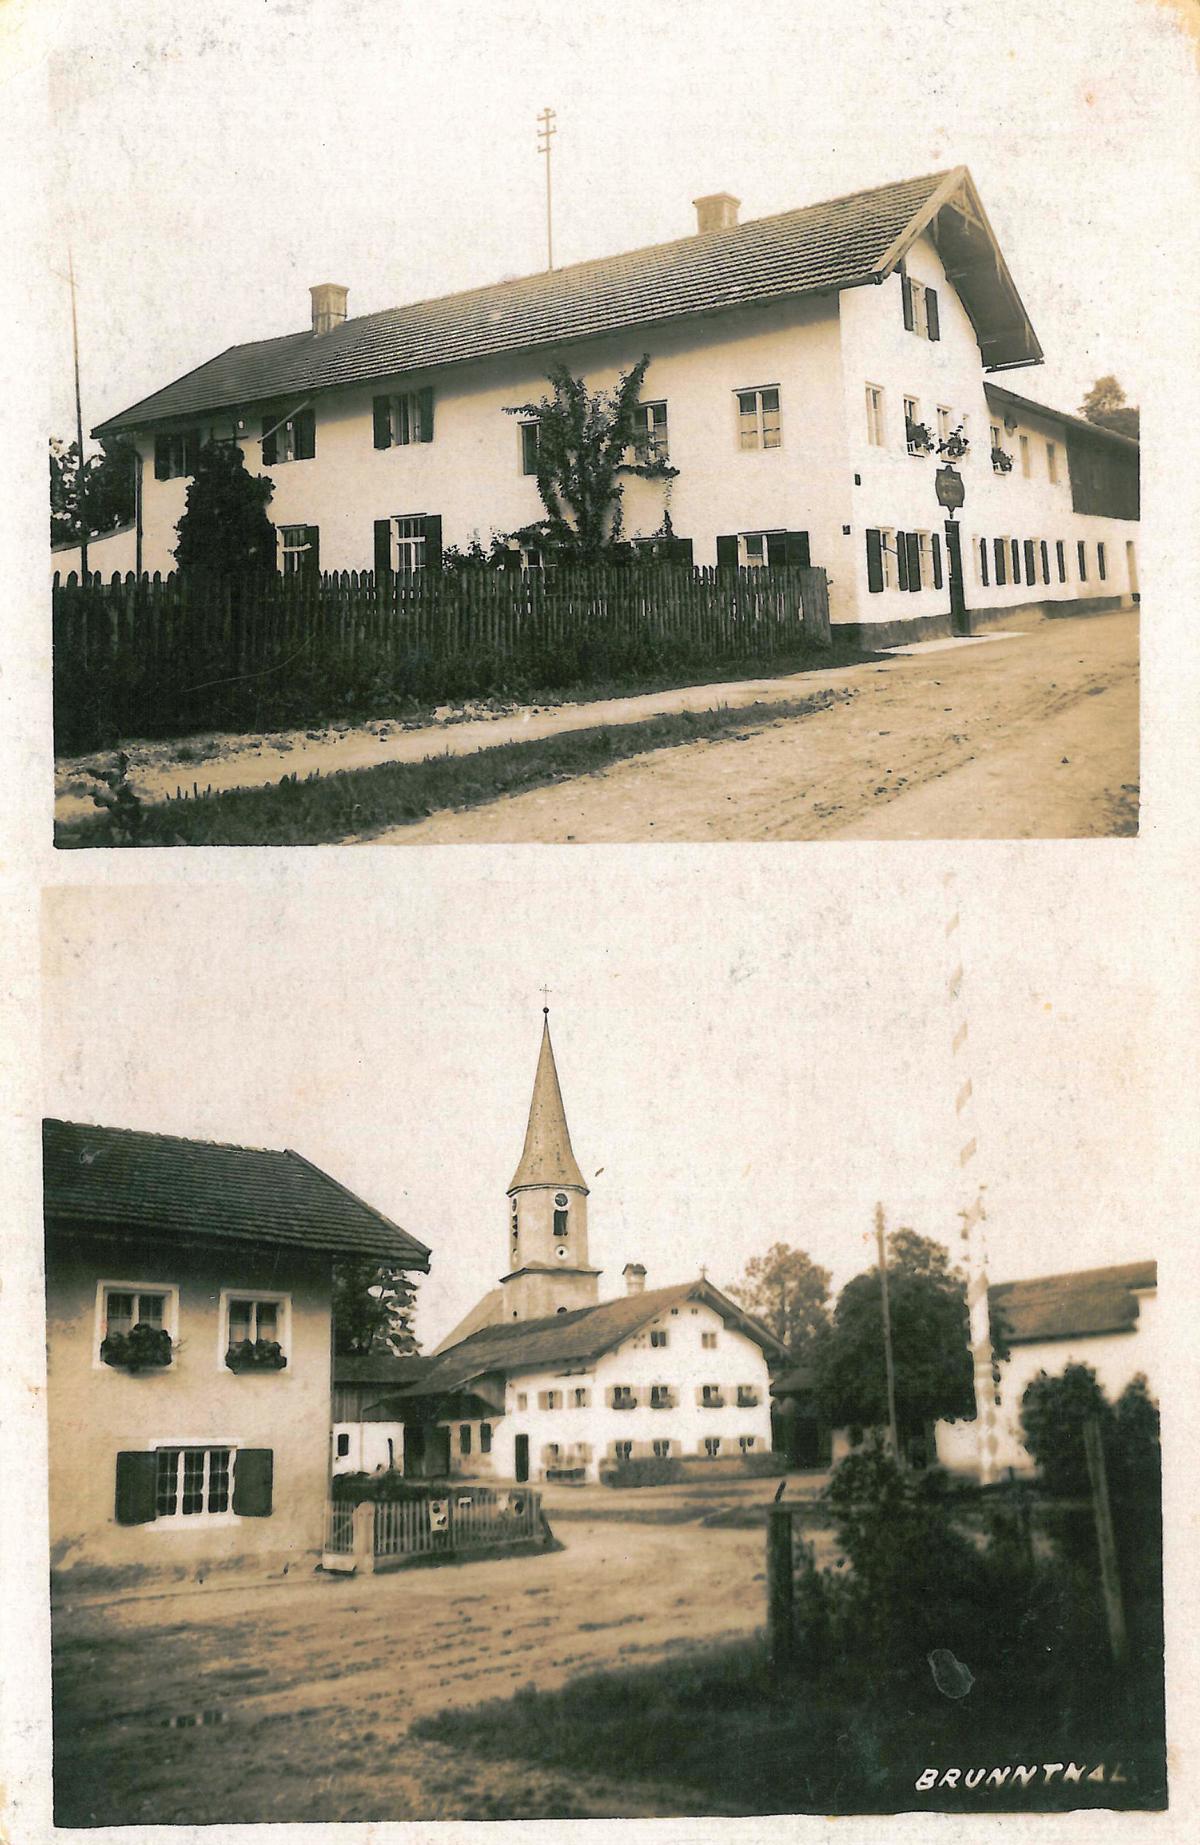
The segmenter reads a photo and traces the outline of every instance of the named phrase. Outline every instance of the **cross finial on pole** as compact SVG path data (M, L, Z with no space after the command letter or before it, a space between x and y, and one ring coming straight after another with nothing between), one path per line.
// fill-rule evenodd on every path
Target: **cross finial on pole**
M547 105L537 118L538 128L538 153L546 156L546 209L548 270L553 271L551 164L551 138L558 131L554 125L556 112Z
M543 1008L544 1016L548 1016L549 1010L549 1006L548 1002L552 991L548 986L543 986L540 990L543 996L545 1002Z

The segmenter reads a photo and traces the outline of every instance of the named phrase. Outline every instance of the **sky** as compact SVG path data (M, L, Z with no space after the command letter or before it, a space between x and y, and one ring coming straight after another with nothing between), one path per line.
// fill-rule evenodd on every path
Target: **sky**
M300 1151L432 1248L432 1273L420 1286L419 1334L430 1348L505 1270L507 1188L520 1155L539 1042L544 984L573 1145L589 1185L591 1249L604 1297L621 1292L624 1263L643 1261L651 1287L707 1272L724 1288L776 1240L805 1249L841 1283L869 1264L875 1202L890 1221L952 1243L963 1198L947 978L960 951L993 1279L1005 1279L1156 1255L1179 1228L1145 1210L1167 1149L1152 1057L1163 1006L1128 842L1077 848L836 848L476 849L357 853L351 881L343 853L155 854L156 883L123 857L117 884L51 888L43 912L44 1112L64 1118ZM946 865L956 865L960 930L947 940Z
M349 286L352 316L529 272L545 265L544 163L536 152L536 115L547 104L558 112L553 156L555 257L560 265L691 233L693 197L718 189L739 196L743 220L959 163L968 164L1048 359L1010 382L1039 399L1073 410L1097 375L1114 371L1137 402L1145 380L1144 277L1170 230L1164 167L1178 90L1190 72L1172 7L1139 0L912 0L901 6L830 0L611 0L586 10L570 0L337 0L124 1L118 9L62 0L49 12L51 113L44 242L51 429L66 434L73 425L67 247L76 267L85 423L90 427L235 343L297 330L308 324L310 284L331 279Z

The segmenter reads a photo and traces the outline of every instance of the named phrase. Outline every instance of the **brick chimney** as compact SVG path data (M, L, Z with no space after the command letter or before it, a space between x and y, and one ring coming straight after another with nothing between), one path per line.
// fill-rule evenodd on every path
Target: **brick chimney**
M737 225L740 200L732 195L723 192L698 198L693 201L697 214L697 229L699 234L731 228Z
M627 1263L623 1270L627 1295L635 1295L644 1292L646 1276L646 1268L639 1263Z
M312 331L314 335L321 335L329 332L347 319L348 287L328 283L313 286L310 290L312 309Z

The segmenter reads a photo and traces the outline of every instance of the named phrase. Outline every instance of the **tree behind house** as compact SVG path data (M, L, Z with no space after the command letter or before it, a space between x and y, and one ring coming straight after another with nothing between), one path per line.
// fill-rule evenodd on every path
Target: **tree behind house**
M335 1264L333 1294L334 1351L343 1356L388 1352L401 1356L417 1352L418 1346L412 1323L416 1300L416 1280L404 1270L376 1265L367 1260L348 1259Z
M195 473L188 485L184 514L177 524L176 562L181 573L194 582L236 582L276 569L275 530L265 511L274 493L274 483L267 477L250 475L245 466L241 451L235 444L209 442L200 447Z
M806 1252L777 1242L762 1256L750 1259L739 1283L730 1287L729 1293L748 1311L764 1323L787 1348L793 1359L805 1354L820 1334L828 1330L829 1271L814 1263Z
M61 438L51 437L49 447L51 544L79 540L83 524L89 537L99 537L134 520L136 508L135 469L138 455L132 443L121 437L102 439L102 454L89 456L84 469L82 519L79 486L79 443L65 443Z
M1140 437L1140 412L1138 407L1128 405L1125 391L1113 374L1106 374L1098 379L1086 394L1078 412L1091 423L1137 439Z

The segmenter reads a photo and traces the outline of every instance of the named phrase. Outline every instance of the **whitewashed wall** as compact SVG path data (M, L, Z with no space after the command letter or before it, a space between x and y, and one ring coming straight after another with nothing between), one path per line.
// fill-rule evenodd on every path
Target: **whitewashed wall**
M373 1472L379 1467L403 1468L404 1448L404 1424L397 1422L359 1422L333 1423L331 1447L331 1470L334 1475L356 1472ZM338 1438L344 1434L350 1444L345 1456L338 1456Z
M88 540L88 574L99 573L106 579L115 573L125 574L136 570L136 529L132 525ZM81 570L81 554L79 545L51 549L51 580L56 572L64 582L71 572L79 574Z

